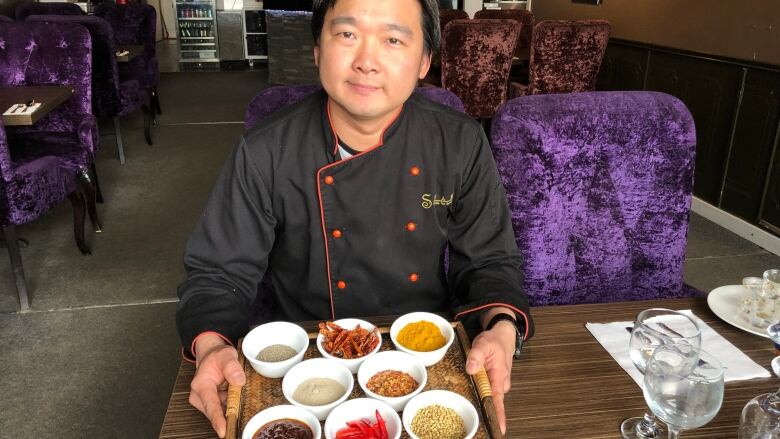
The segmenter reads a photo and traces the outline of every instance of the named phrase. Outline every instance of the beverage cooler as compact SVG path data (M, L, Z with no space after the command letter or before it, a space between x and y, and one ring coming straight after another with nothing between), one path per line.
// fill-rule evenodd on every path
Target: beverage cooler
M217 41L216 13L214 0L176 0L176 13L178 42L181 63L195 65L206 65L210 63L219 63L219 51Z

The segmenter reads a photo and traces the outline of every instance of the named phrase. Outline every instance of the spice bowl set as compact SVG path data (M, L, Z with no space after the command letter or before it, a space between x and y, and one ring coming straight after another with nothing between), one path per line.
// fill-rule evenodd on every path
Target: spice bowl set
M448 321L435 314L419 312L400 316L390 327L390 339L397 350L380 351L382 338L377 327L363 320L347 319L320 323L315 343L322 357L302 361L309 346L309 335L297 325L287 322L273 322L255 328L243 339L242 352L256 373L268 378L282 378L281 391L289 405L277 405L260 411L245 424L242 439L278 439L292 437L304 439L370 439L399 439L404 430L413 439L471 439L479 427L479 417L473 404L459 394L443 390L423 391L429 381L427 368L442 360L455 339L454 329ZM355 387L355 378L366 398L349 399ZM319 421L325 421L322 428Z

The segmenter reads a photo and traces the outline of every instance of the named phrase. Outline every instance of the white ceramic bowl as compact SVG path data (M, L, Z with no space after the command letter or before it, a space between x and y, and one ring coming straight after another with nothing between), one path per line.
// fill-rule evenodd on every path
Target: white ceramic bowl
M401 412L411 398L420 393L427 383L427 371L421 360L410 354L398 351L385 351L378 353L365 361L360 367L357 377L360 386L368 397L382 401L386 403L396 411ZM375 393L369 390L367 386L368 381L377 373L386 370L394 370L404 372L409 374L417 381L418 386L414 391L407 395L398 397L386 397Z
M401 420L398 414L389 405L377 400L365 398L359 398L347 401L335 408L328 417L324 425L324 435L326 439L334 439L337 432L343 428L347 427L347 422L367 418L372 424L376 422L376 410L378 410L386 425L389 439L399 439L403 430Z
M412 421L419 410L430 405L438 405L453 409L462 419L467 433L464 439L471 439L475 435L479 425L479 418L475 407L466 399L460 395L449 391L439 390L433 390L420 393L409 401L403 413L403 427L412 439L420 439L411 430Z
M425 367L429 367L437 363L442 359L453 342L455 336L454 331L450 323L445 319L435 314L424 312L412 312L404 315L395 320L390 329L390 336L393 343L399 351L406 352L413 355L421 360ZM407 348L400 344L397 340L398 333L408 324L421 321L424 320L434 323L439 329L445 338L446 342L444 346L434 351L426 352L415 351Z
M379 351L382 343L381 335L378 331L375 335L379 338L379 342L375 348L369 353L360 358L350 359L343 359L329 354L323 347L324 336L320 333L316 340L317 348L324 358L335 360L345 365L350 371L353 374L357 373L360 366L365 359ZM363 328L370 331L374 329L374 325L366 321L358 319L347 318L334 321L334 323L345 329L350 330L356 328L358 324Z
M291 404L301 407L311 412L320 421L325 420L329 413L337 406L346 400L352 392L354 384L354 380L352 374L343 364L329 359L319 358L304 361L292 367L283 378L282 385L282 390L285 397ZM300 403L293 398L294 392L301 383L310 378L329 378L338 382L344 387L346 391L340 398L329 404L317 406L313 406Z
M278 321L260 325L249 332L244 339L242 345L242 352L253 368L261 375L271 378L280 378L291 368L301 361L309 344L308 334L299 326L288 322ZM277 362L265 362L257 360L257 355L265 348L274 344L283 344L291 347L296 351L296 355L288 360Z
M258 430L267 423L274 420L287 418L302 421L310 427L314 435L315 439L321 439L321 427L319 422L313 414L302 408L291 405L281 405L268 408L258 413L250 419L242 433L242 439L251 439Z

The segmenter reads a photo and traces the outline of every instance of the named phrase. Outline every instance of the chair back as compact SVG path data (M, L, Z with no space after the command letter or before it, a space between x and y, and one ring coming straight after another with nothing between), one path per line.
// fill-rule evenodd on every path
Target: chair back
M523 258L524 288L533 306L653 299L685 296L689 292L683 288L683 273L693 178L696 139L693 119L684 104L672 96L654 92L590 92L586 93L525 96L509 101L497 112L492 125L493 151L507 196L517 243Z
M120 5L110 2L103 2L95 7L94 15L104 19L111 25L114 35L114 41L116 45L144 45L144 51L128 63L122 63L119 68L121 78L136 79L146 88L155 86L159 83L160 71L155 49L156 15L155 7L147 4L131 3Z
M454 20L467 20L470 18L467 12L463 10L457 9L442 9L439 11L440 27L440 35L444 36L444 29L448 23Z
M294 11L266 10L265 14L267 27L269 83L290 85L319 83L319 73L314 61L313 52L314 43L311 33L312 12Z
M475 118L491 118L500 105L506 100L508 78L520 28L514 20L455 20L449 23L444 30L441 49L441 79L442 87L453 92L463 101L467 114Z
M91 97L92 43L88 31L82 26L64 23L14 22L0 25L0 86L45 85L67 85L73 89L73 96L37 122L31 129L44 131L69 132L77 131L82 115L92 113ZM18 127L16 131L23 131L27 128Z
M13 22L14 20L14 19L8 16L0 14L0 22Z
M24 21L29 15L86 15L84 11L75 3L59 2L24 2L17 4L15 11L16 21Z
M92 101L94 114L99 117L112 117L119 114L121 105L119 90L119 81L117 63L115 54L114 35L111 25L105 20L96 16L69 16L47 15L35 15L27 18L28 22L60 23L74 25L80 25L86 28L92 40Z
M519 53L530 48L534 22L533 14L529 11L522 9L484 9L476 12L474 18L477 19L511 19L517 21L521 26L515 53Z
M578 20L576 21L542 21L534 26L532 39L529 72L529 94L569 93L595 90L597 77L609 39L611 25L605 20Z
M297 86L277 86L267 88L255 95L248 105L245 116L245 129L248 130L279 109L301 101L307 96L321 89L321 85L299 85ZM457 96L446 90L435 87L417 87L416 92L431 100L464 113L464 105Z

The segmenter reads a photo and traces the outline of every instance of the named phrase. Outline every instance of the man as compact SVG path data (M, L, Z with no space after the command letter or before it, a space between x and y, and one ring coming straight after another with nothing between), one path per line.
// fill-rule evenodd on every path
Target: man
M223 407L225 382L240 386L246 381L232 344L248 331L249 308L263 274L270 269L275 293L276 319L295 321L405 313L418 310L450 312L467 326L485 329L474 339L466 370L473 375L484 365L490 378L500 422L504 429L503 395L510 389L509 375L517 340L533 334L527 302L521 288L520 262L504 194L485 134L474 120L413 94L418 78L425 77L439 39L438 11L435 0L316 0L313 14L314 53L324 91L311 95L298 104L274 114L244 135L228 160L185 250L187 278L180 287L177 321L185 353L197 358L197 372L191 386L190 403L206 414L220 437L226 430ZM445 277L443 252L449 247L449 271Z

